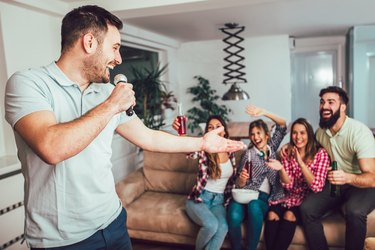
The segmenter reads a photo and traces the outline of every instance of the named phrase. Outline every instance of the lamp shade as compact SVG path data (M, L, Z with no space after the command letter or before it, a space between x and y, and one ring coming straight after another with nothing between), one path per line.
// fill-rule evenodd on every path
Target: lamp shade
M250 98L250 96L235 83L233 83L229 90L223 95L222 100L246 100Z

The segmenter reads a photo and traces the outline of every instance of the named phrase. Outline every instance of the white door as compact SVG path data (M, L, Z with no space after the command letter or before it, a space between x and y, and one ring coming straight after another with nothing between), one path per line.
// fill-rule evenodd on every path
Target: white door
M342 59L342 53L341 46L332 46L329 44L330 40L318 40L319 44L317 45L317 40L311 39L304 39L301 43L292 50L291 57L291 63L292 81L291 85L292 89L292 122L298 118L303 117L308 120L315 130L318 128L319 120L319 104L320 100L319 93L321 89L331 85L342 85L343 78L341 73L343 64ZM345 39L339 39L341 44ZM296 45L298 45L298 41L296 39ZM327 41L327 45L323 44Z
M350 57L352 82L350 84L352 91L352 96L351 94L353 110L352 116L356 119L362 122L371 128L375 128L375 50L375 25L370 25L366 26L362 26L354 27L351 33L351 53L352 57Z

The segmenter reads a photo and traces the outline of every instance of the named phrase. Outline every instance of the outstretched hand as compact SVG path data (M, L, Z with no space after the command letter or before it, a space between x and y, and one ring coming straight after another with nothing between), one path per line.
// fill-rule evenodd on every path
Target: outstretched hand
M209 153L228 152L233 152L241 150L246 148L246 145L241 141L236 141L224 138L224 137L217 135L220 133L224 131L224 127L220 127L218 128L213 130L207 133L203 136L202 146L202 150Z
M257 107L253 105L248 105L246 108L246 113L250 115L255 117L259 117L265 115L265 110L261 108Z

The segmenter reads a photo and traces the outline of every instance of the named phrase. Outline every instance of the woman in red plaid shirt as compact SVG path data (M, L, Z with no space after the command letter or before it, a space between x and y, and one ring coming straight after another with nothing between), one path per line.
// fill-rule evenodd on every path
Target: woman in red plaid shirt
M220 250L229 228L226 220L226 211L225 206L229 201L236 174L236 169L234 153L219 153L211 154L204 151L200 151L189 154L188 157L195 159L199 158L197 181L188 197L186 204L186 211L188 216L197 224L201 226L196 238L195 249L198 250L204 249L211 250ZM225 128L218 135L228 139L229 135L225 121L221 116L213 115L208 118L204 134L220 127ZM173 123L173 127L177 132L180 125L176 117Z
M296 225L300 222L299 207L306 196L310 192L319 192L323 189L330 164L330 160L327 151L319 145L315 138L314 132L312 126L303 118L299 118L292 124L290 140L289 155L280 162L276 160L271 159L267 165L272 168L279 171L280 179L285 190L285 198L271 203L266 221L265 230L265 241L268 250L275 249L280 250L287 249L294 236Z

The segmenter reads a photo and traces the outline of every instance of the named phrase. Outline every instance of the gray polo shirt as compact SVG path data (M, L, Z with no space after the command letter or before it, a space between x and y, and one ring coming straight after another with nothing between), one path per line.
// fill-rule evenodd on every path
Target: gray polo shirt
M122 123L132 119L135 115L129 118L124 112L113 117L102 132L80 153L66 160L55 165L49 165L37 156L19 135L15 132L16 143L25 181L25 237L29 246L38 248L63 246L75 243L89 237L98 230L106 227L118 216L121 210L121 205L115 190L114 179L111 169L112 165L110 160L112 152L111 144L115 129ZM17 121L28 114L38 111L48 110L54 113L58 123L68 122L78 118L102 102L109 96L113 89L112 84L91 84L83 93L77 84L67 78L54 62L45 67L15 73L7 82L5 98L6 119L13 128Z

